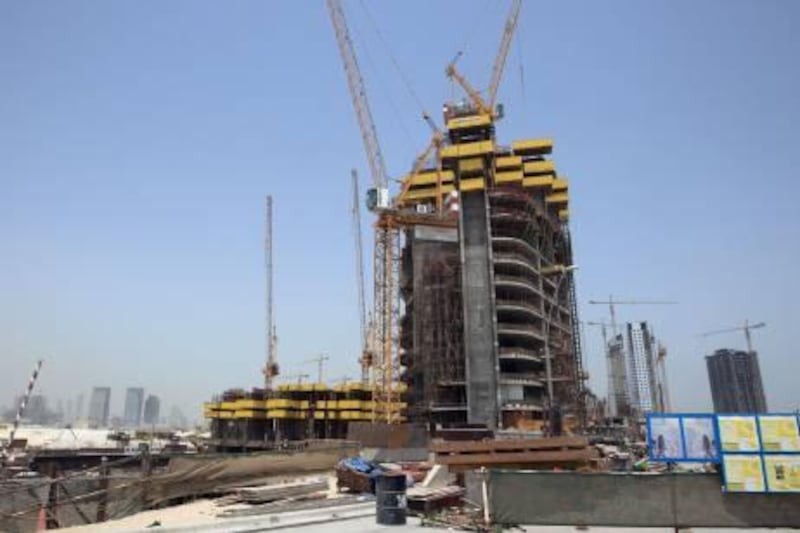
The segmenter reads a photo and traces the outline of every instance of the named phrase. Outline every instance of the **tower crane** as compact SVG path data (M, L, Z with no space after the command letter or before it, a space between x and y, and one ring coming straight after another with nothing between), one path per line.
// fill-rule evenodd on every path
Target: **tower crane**
M713 336L714 335L738 331L743 331L745 335L747 345L748 353L753 353L753 348L751 334L751 330L765 327L767 323L761 322L754 324L750 324L748 320L745 320L742 326L735 327L718 330L707 332L702 334L703 337Z
M317 383L324 383L323 379L324 375L324 363L330 359L329 356L321 355L318 356L305 361L307 363L316 363L318 368L318 376Z
M274 379L279 373L279 368L277 362L277 338L273 315L273 282L272 237L272 196L268 195L265 200L265 228L264 245L266 289L265 300L266 312L265 337L266 359L263 371L265 382L265 387L268 391L272 389Z
M8 437L8 442L6 446L0 454L0 466L5 466L9 451L13 445L14 439L28 403L32 394L33 389L37 380L43 364L43 360L39 359L35 365L27 385L26 390L18 406L13 425Z
M617 328L615 309L615 305L667 305L678 304L674 301L649 300L643 299L615 300L613 296L609 296L609 300L590 300L588 303L592 305L608 305L610 314L612 334L616 336Z
M659 404L660 412L671 412L671 404L667 382L666 363L667 350L665 346L659 342L657 351L656 366L657 372L656 372L658 391L657 399Z
M609 348L607 330L612 324L600 321L587 321L585 325L600 327L603 341L603 349L606 360L607 372L607 393L608 397L609 413L616 413L617 411L616 400L614 392L614 370L611 358L611 353Z
M500 44L493 66L491 79L487 92L488 97L486 101L481 95L464 77L456 68L456 63L463 54L459 51L455 57L446 67L446 75L457 82L464 90L471 100L476 114L487 115L492 119L500 118L496 108L497 93L503 74L509 49L516 29L523 0L513 0L509 13L506 20Z
M401 228L420 217L400 211L389 196L387 170L380 146L365 87L348 27L341 0L326 0L341 57L354 110L356 114L372 180L372 186L367 192L367 206L379 216L375 225L373 270L374 284L373 313L374 325L374 404L373 421L380 419L391 423L400 419L392 406L397 395L394 386L399 379L399 265ZM489 104L483 102L482 110L493 103L502 74L521 5L521 0L514 0L498 54L494 64ZM431 141L423 154L415 160L414 169L417 173L435 153L437 169L441 166L440 148L446 139L427 114L422 115L434 131ZM448 69L469 93L469 84L453 67ZM480 94L472 90L471 97L480 99ZM441 214L441 198L437 202L437 211ZM433 219L425 222L437 224Z
M355 243L357 284L359 307L361 354L359 361L362 373L361 378L364 383L369 382L369 373L374 361L374 356L371 343L372 317L368 316L366 302L363 257L363 244L361 228L360 205L358 175L354 168L351 172L353 193L351 210Z
M394 384L399 378L398 352L399 274L400 226L392 215L393 211L389 197L387 172L370 107L365 86L340 0L326 0L346 76L352 102L357 118L374 186L367 193L367 206L379 215L375 225L373 266L374 272L374 311L376 346L374 404L373 421L381 414L389 423L395 419L391 407L394 396Z
M305 379L309 379L310 375L307 373L294 373L296 374L281 375L282 378L288 380L293 379L297 379L297 383L298 385L302 384L304 378Z

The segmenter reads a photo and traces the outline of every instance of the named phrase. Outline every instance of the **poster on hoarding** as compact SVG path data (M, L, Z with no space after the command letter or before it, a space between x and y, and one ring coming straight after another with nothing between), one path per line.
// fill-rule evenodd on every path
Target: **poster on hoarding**
M723 454L723 463L725 482L725 490L729 492L765 492L765 487L762 460L762 456L757 454Z
M759 415L758 419L761 437L762 448L764 452L800 452L800 435L798 432L798 423L796 415Z
M761 450L757 429L756 416L718 415L719 435L722 452L757 452Z
M685 446L685 458L688 460L701 460L713 462L718 460L718 444L716 436L716 430L713 416L696 416L686 415L681 418L683 426L683 431Z
M649 418L649 433L648 435L651 458L655 460L680 460L684 458L684 450L679 417L653 417Z
M764 457L764 468L766 473L767 483L767 490L770 492L800 492L800 454L767 454L762 457Z

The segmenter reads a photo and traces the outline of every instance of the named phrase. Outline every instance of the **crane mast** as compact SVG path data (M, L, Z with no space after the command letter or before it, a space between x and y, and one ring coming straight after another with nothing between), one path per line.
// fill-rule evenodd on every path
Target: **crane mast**
M399 420L392 408L395 397L394 384L399 377L398 354L399 278L399 256L400 226L395 223L388 190L388 177L368 99L365 85L358 64L353 44L340 0L326 0L343 64L353 105L357 118L374 186L367 194L368 206L379 215L375 228L375 242L373 262L374 276L374 307L376 355L376 380L373 399L373 421L380 419L390 423Z
M276 352L277 344L277 339L273 316L273 269L272 246L272 196L267 195L265 201L265 220L264 243L265 275L266 286L265 297L265 342L266 358L264 370L265 390L271 390L274 379L278 374L277 356Z
M356 256L357 291L358 295L360 329L361 355L359 361L362 371L361 380L365 383L369 381L369 370L373 363L373 359L370 340L371 320L367 318L363 255L363 242L361 228L360 203L358 176L357 172L354 168L351 172L352 180L352 217Z

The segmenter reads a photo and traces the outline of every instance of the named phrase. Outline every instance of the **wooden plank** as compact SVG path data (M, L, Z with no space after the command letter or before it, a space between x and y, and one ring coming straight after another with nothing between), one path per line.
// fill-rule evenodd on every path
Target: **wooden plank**
M439 453L474 453L519 450L536 450L570 448L584 448L588 446L588 441L585 437L565 436L537 439L518 439L450 442L434 442L431 446L432 451Z
M494 453L451 455L436 456L436 463L449 466L472 466L477 467L482 466L544 464L579 463L589 461L593 456L592 450L588 449L581 450L551 450L531 452Z

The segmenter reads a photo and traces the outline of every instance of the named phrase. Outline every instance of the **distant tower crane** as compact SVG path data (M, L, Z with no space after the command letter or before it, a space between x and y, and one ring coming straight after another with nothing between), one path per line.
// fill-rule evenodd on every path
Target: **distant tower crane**
M272 197L267 195L265 205L265 220L264 243L266 288L265 297L265 338L266 360L263 370L266 390L272 390L274 378L279 374L279 368L277 362L277 338L273 315L273 269L272 246Z
M659 342L658 347L656 362L657 396L659 412L671 412L671 403L667 381L666 364L667 348Z
M330 359L328 356L322 355L310 359L304 362L309 363L316 363L318 367L318 374L317 383L324 383L323 379L324 375L324 363Z
M590 300L588 303L592 305L608 305L610 314L612 334L616 336L617 330L617 326L615 310L615 305L670 305L678 303L674 301L647 300L643 299L619 300L614 300L613 296L609 296L608 300L601 301L595 300Z
M351 173L353 194L352 203L352 215L355 244L356 258L357 288L358 292L361 348L361 354L359 361L362 371L361 378L364 383L369 382L370 370L374 362L374 354L371 336L373 326L371 313L368 317L366 302L363 257L363 245L361 227L359 187L357 170L353 169Z
M8 455L8 451L13 444L15 436L26 409L29 400L43 364L43 360L39 359L35 365L32 373L29 379L26 390L19 404L15 417L14 423L8 437L8 443L0 455L0 466L4 466Z
M610 327L610 324L598 321L588 321L585 325L600 327L603 341L603 345L604 355L606 359L607 373L607 390L609 413L616 413L617 408L616 404L614 380L614 370L611 358L611 354L608 343L607 328Z
M472 102L475 114L488 115L493 119L501 118L500 114L496 109L496 101L498 89L502 78L509 50L517 25L522 4L522 0L513 0L509 13L506 20L502 37L494 63L486 101L481 95L460 73L456 67L456 63L463 53L459 51L455 57L448 65L446 69L446 75L457 82L464 90Z
M286 380L297 379L297 383L298 385L302 384L304 378L305 379L309 379L310 375L307 373L294 373L296 374L281 375L281 379L282 378Z
M752 353L754 352L752 343L751 330L765 327L767 323L761 322L754 324L750 324L748 320L745 320L743 325L741 326L707 332L702 334L703 337L713 336L714 335L738 331L743 331L745 335L747 345L748 353Z

